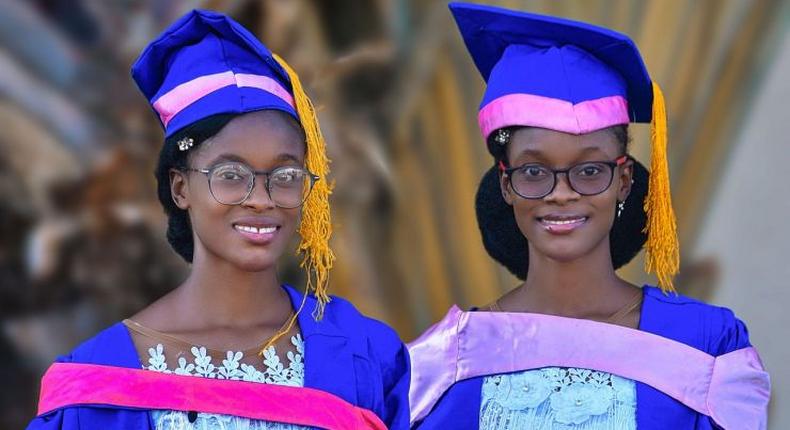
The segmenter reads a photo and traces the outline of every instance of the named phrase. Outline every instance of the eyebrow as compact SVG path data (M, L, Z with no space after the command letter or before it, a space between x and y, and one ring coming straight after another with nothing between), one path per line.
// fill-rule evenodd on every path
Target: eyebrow
M220 154L208 163L210 165L214 165L220 162L228 161L237 162L249 165L250 163L244 158L234 154ZM275 157L274 161L277 163L287 162L291 161L299 164L304 162L296 156L292 154L285 153L281 153Z
M233 154L220 154L209 162L208 164L211 165L217 164L218 162L229 161L233 161L237 162L246 163L246 160L243 158Z
M541 151L530 149L525 149L518 153L515 158L520 158L526 156L537 159L541 160L545 160L545 154ZM598 153L605 154L605 151L597 147L592 146L588 146L581 149L581 153L579 158L590 153Z
M529 157L538 159L542 159L544 158L544 154L540 151L528 149L524 149L517 154L515 158L520 158L525 156L529 156Z
M280 153L275 159L276 162L283 162L292 161L296 163L302 163L305 161L292 154L284 153Z
M595 153L607 154L604 150L599 147L595 146L588 146L582 149L582 154Z

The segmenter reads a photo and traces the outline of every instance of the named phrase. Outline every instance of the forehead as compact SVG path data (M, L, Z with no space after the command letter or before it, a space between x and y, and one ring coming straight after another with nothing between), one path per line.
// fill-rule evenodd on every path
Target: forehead
M542 128L526 127L515 130L508 145L508 156L512 161L529 156L536 156L549 161L560 161L573 160L587 155L608 158L614 158L619 155L620 146L614 133L608 129L599 130L591 133L576 135Z
M303 160L305 150L304 137L299 125L288 115L282 112L273 110L264 110L241 115L233 119L217 134L204 142L195 153L196 160L208 161L221 154L232 155L244 159L251 165L260 164L270 164L271 160L283 155L290 156L299 160Z

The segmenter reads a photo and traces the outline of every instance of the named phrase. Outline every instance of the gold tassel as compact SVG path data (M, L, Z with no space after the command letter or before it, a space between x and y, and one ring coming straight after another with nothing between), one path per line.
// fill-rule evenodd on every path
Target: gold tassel
M304 298L313 290L318 303L312 316L317 320L322 320L325 307L330 300L327 290L329 272L336 257L328 244L332 231L329 197L333 187L328 181L329 165L330 161L326 152L326 146L318 122L313 104L304 91L298 76L292 68L278 55L273 54L275 59L287 73L291 83L296 110L306 137L306 166L309 171L319 177L302 208L302 219L299 229L301 240L297 252L304 255L300 266L306 270L307 281ZM282 329L263 346L260 355L270 346L291 330L304 306L304 300L297 311L292 315Z
M332 188L328 181L329 165L325 142L320 129L313 104L304 91L299 78L295 71L281 58L274 53L274 58L286 71L291 82L296 110L306 136L306 165L308 170L320 178L315 184L311 193L303 207L301 224L299 230L302 239L297 251L304 255L301 267L306 269L307 279L306 293L313 289L318 303L313 315L318 321L323 317L324 307L330 300L327 289L329 271L334 263L335 256L329 245L332 229L330 214L329 197Z
M649 181L648 194L644 204L644 208L647 214L647 221L646 230L647 234L645 270L649 273L655 273L658 278L659 286L664 293L674 292L673 277L679 271L679 247L676 222L671 200L669 173L667 158L667 120L663 94L657 84L653 81L653 101L651 127L651 171Z

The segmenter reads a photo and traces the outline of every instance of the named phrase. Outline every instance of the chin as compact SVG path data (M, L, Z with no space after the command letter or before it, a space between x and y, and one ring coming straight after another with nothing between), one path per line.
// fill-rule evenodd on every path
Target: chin
M230 266L244 272L260 272L269 270L276 266L278 260L286 250L285 243L277 242L270 243L264 246L260 245L254 245L240 241L236 242L226 241L212 241L207 243L206 242L196 243L196 254L202 254L207 264L217 264L223 266Z
M588 237L573 237L569 236L543 237L539 235L535 240L530 242L537 254L544 256L552 260L564 263L575 261L593 253L600 243Z
M249 252L245 255L229 257L228 259L233 265L246 272L262 272L270 269L276 265L277 258L269 252L258 253L254 252Z
M580 259L592 251L588 249L581 249L577 246L549 246L547 247L535 247L538 253L552 260L564 263L568 263Z

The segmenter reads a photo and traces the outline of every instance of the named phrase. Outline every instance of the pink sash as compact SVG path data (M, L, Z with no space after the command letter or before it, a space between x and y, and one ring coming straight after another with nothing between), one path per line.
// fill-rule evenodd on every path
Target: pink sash
M104 405L148 410L153 409L191 411L230 415L265 421L294 424L329 429L377 429L386 430L386 426L373 411L357 407L334 395L320 390L240 381L222 380L167 374L146 370L77 363L54 363L43 376L38 412L39 416L64 407L87 405Z
M711 417L719 425L727 429L765 429L768 400L770 396L770 382L755 349L748 347L715 357L685 344L647 332L586 320L527 313L464 312L454 306L445 318L408 346L412 361L412 371L410 393L411 422L422 419L433 407L445 391L456 382L469 378L548 367L575 367L602 371L644 383L670 396L698 412Z

